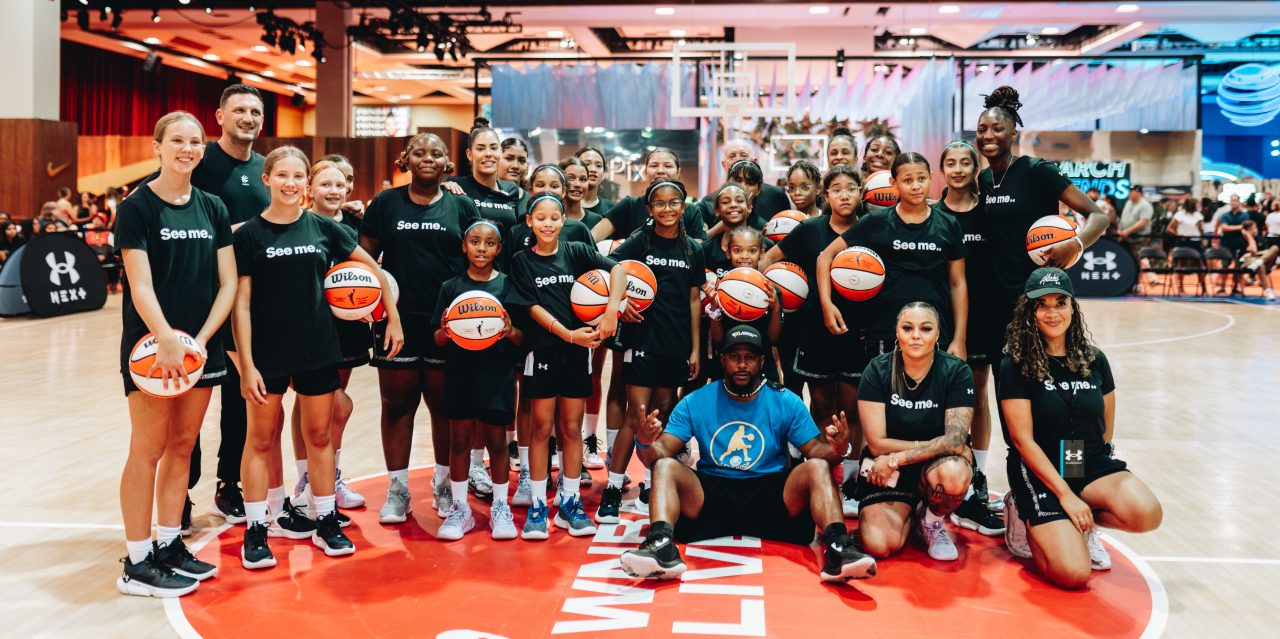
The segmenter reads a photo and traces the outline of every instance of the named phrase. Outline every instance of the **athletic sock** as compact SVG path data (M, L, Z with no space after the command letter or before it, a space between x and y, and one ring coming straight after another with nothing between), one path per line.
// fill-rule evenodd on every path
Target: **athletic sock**
M946 521L943 516L934 514L928 507L924 507L924 512L922 517L923 523L928 524Z
M244 503L247 523L251 524L259 524L266 525L268 521L267 516L267 501L261 501L251 502L247 501Z
M273 519L283 513L284 508L285 492L283 485L269 488L267 495L268 510Z
M472 449L470 453L470 465L473 467L484 467L484 449Z
M467 501L468 483L465 479L464 481L450 481L450 487L454 503L461 507L466 508L468 507Z
M588 413L584 415L584 434L587 436L595 435L597 433L599 418L598 414Z
M434 469L433 484L432 484L434 488L439 488L445 485L449 481L450 475L450 468L448 465L436 464Z
M153 547L152 539L148 538L147 539L138 541L126 541L127 552L131 563L135 565L142 563L152 551Z
M615 441L618 434L618 429L606 429L606 443L607 445L606 452L611 453L614 448Z
M529 446L518 446L518 458L522 468L528 468L529 462Z
M849 534L846 524L836 522L828 525L821 534L822 541L829 546L833 544L844 546L849 539Z
M175 526L171 527L158 525L156 526L157 542L159 546L163 547L167 545L179 536L181 530L180 526Z
M505 503L508 501L509 487L509 482L504 482L500 484L497 483L493 484L493 497L494 503Z
M407 490L408 484L408 468L404 469L389 471L388 474L390 480L398 480L402 486L404 486Z
M580 490L581 477L564 477L563 481L563 485L560 492L560 498L562 502L569 498L578 498Z
M298 478L300 479L306 475L308 471L308 460L304 459L299 460L295 460L295 465L297 473Z
M985 472L985 467L988 455L988 450L983 450L973 449L975 471L976 470L980 472Z
M341 449L335 449L334 458L335 462L335 469L340 467L340 463Z
M622 488L624 484L626 475L625 473L616 473L612 471L608 471L608 486L614 488Z
M530 480L531 490L533 501L536 505L540 503L545 505L545 497L546 493L547 479L541 480Z
M647 487L652 487L652 474L650 468L644 468L644 482Z
M313 503L317 519L321 518L334 512L336 508L336 495L323 496L313 495Z

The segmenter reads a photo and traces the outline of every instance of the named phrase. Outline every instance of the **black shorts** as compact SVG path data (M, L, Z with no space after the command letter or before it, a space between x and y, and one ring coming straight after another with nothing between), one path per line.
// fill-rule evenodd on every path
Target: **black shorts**
M417 316L402 314L401 319L405 340L402 350L393 358L387 358L383 344L387 321L376 322L373 326L372 337L373 356L371 365L376 368L399 370L431 369L442 370L445 364L445 352L443 347L437 346L434 340L434 328L425 316Z
M510 361L501 358L478 356L468 363L467 356L485 352L481 351L460 355L452 352L444 373L444 394L442 410L444 418L455 420L478 420L487 424L504 426L513 423L516 409L515 369L510 365Z
M927 489L923 484L923 478L927 470L935 464L952 457L951 455L925 462L911 464L900 467L898 480L895 486L878 486L863 478L860 473L855 473L856 485L853 495L859 502L860 508L881 503L905 503L914 508L924 501ZM858 462L860 468L863 459L873 459L869 450L865 449Z
M1059 520L1069 519L1056 496L1022 461L1020 456L1011 452L1007 460L1008 481L1016 503L1019 514L1031 527ZM1124 461L1113 458L1109 444L1087 455L1085 462L1085 476L1081 478L1065 479L1072 492L1079 496L1086 486L1099 479L1115 473L1127 471L1127 465Z
M349 369L365 365L371 361L370 350L372 343L372 334L370 324L360 320L349 321L335 320L335 326L338 335L342 359L337 366L341 369Z
M264 377L263 381L268 394L284 394L291 386L298 395L309 396L317 396L336 391L340 388L340 378L337 364L316 369L282 376Z
M563 343L537 348L527 354L523 371L522 391L525 397L532 399L545 399L557 397L570 398L589 398L592 394L591 371L591 350L585 347Z
M641 349L633 348L627 350L623 355L623 361L626 365L624 371L624 380L627 385L652 388L679 388L689 381L689 365L687 360L682 358L648 353Z
M221 386L228 376L228 366L225 352L219 340L215 337L211 344L206 345L209 352L200 379L193 384L192 388L209 388ZM128 362L129 352L122 355L121 369L124 391L126 398L132 392L140 390L134 382L128 368Z
M967 361L971 366L994 365L998 364L1001 358L1006 338L1007 327L1011 320L1019 297L1005 295L998 298L986 300L970 305L967 332Z
M792 517L784 503L783 492L790 470L767 475L732 479L696 471L704 495L703 508L696 519L683 517L675 524L675 536L682 544L728 536L747 536L806 545L814 540L816 527L807 506L798 514Z
M856 383L861 378L863 371L871 359L865 355L862 334L855 328L842 335L833 335L823 325L819 324L802 333L790 364L791 372L809 382L828 383L840 380Z

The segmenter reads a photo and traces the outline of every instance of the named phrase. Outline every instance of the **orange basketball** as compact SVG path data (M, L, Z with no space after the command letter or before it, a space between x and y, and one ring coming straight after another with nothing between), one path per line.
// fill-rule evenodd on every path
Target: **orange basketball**
M607 256L619 247L623 240L607 239L596 243L597 250L603 255Z
M335 317L345 320L357 320L369 314L381 299L381 290L379 282L373 271L362 263L355 261L346 261L334 265L327 273L324 280L325 295Z
M367 322L373 323L385 319L386 315L385 308L381 296L378 302L369 314L362 319ZM393 296L393 300L398 302L399 292L398 283L391 273L383 269L383 273L387 279Z
M1041 266L1045 265L1045 259L1040 253L1044 250L1065 243L1075 243L1078 232L1077 223L1071 218L1061 215L1054 214L1041 217L1029 229L1026 236L1026 248L1029 258L1036 264ZM1064 268L1069 268L1080 258L1078 252L1074 259Z
M724 313L730 318L745 322L754 320L766 314L769 308L768 291L772 285L768 279L756 269L745 267L739 267L730 271L720 278L717 288L717 298Z
M783 210L772 217L765 225L763 231L765 236L772 241L777 242L788 235L799 223L806 220L807 216L801 212L796 210Z
M469 291L459 295L452 301L445 314L444 323L450 337L456 345L468 350L484 350L503 338L506 313L500 301L491 294L481 291Z
M764 274L779 290L780 297L779 301L783 311L789 313L799 309L803 306L809 292L809 282L802 268L794 263L787 261L781 261L771 265L765 269Z
M166 389L160 370L150 372L156 361L158 342L153 334L148 333L137 342L131 351L128 365L131 378L138 389L150 396L161 398L171 398L179 396L190 390L202 375L205 359L201 356L188 353L183 360L183 371L188 374L189 383L181 383L175 386L171 381ZM179 330L174 330L179 340L183 345L198 350L197 344L189 334Z
M591 326L597 326L602 318L609 300L610 273L603 269L596 269L587 272L577 278L571 290L570 299L574 313L583 322ZM619 311L623 310L620 305Z
M625 260L620 262L628 272L626 298L631 306L638 312L642 312L652 304L656 295L656 277L650 268L643 263L636 260Z
M843 297L852 301L864 301L872 298L878 293L884 283L886 271L884 261L873 251L867 247L855 246L843 250L836 256L831 265L831 280L833 288Z
M899 199L899 193L896 187L892 185L889 172L884 170L871 173L866 180L863 191L863 198L866 203L887 207L895 206Z

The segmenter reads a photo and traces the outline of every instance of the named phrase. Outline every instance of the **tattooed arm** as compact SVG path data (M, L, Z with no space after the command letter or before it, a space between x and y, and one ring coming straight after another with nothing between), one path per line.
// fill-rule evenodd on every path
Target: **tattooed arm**
M970 407L958 407L945 410L945 431L943 435L923 442L914 442L910 445L904 441L895 442L889 439L887 443L900 443L905 446L898 451L899 465L906 465L929 460L948 455L957 455L966 456L966 452L974 410Z

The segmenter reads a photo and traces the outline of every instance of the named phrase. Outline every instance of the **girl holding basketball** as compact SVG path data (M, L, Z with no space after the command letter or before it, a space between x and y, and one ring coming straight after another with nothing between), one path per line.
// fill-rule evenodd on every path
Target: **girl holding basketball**
M160 175L119 205L117 233L125 273L121 347L121 367L131 424L130 448L120 481L120 500L128 555L116 584L122 594L176 598L196 589L199 581L216 575L217 567L194 558L180 538L180 530L189 472L190 455L210 400L212 389L227 375L227 365L216 333L231 310L236 290L235 266L229 214L220 200L191 186L191 173L204 155L204 132L197 118L180 110L159 118L154 129L153 152L160 161ZM164 389L187 390L174 398L159 398L140 392L130 373L131 350L147 333L157 337L154 363L144 375L163 378ZM203 374L196 380L186 374L185 362L191 358L204 358ZM157 542L151 539L153 507L157 513ZM175 331L185 331L194 341L185 345Z
M596 242L611 238L626 239L637 229L652 223L644 196L627 196L620 201L604 215L604 219L591 229ZM653 147L646 152L642 159L644 179L651 184L659 180L679 181L680 162L674 151L665 147ZM701 216L691 206L682 216L683 233L689 237L697 239L705 239L706 231Z
M739 325L749 325L755 328L767 339L765 357L762 372L765 378L776 381L782 379L775 348L782 333L783 317L780 299L771 282L766 291L768 310L764 315L749 321L739 321L725 315L720 307L718 295L709 296L710 318L708 336L709 347L702 349L707 353L718 352L728 330ZM751 226L739 226L728 233L728 249L725 261L714 265L709 260L706 265L720 276L735 268L749 268L756 271L764 252L773 245L760 231ZM719 379L723 374L716 362L701 372L703 378ZM710 357L703 362L714 361L718 358ZM708 242L705 246L716 242Z
M581 160L587 171L588 177L587 190L582 199L582 206L584 210L598 216L600 219L582 220L592 229L603 218L605 213L613 206L612 202L602 196L600 192L600 187L603 181L608 162L602 150L594 146L585 146L577 151L574 156Z
M446 315L455 299L472 292L487 293L504 305L511 293L511 279L495 269L495 260L502 249L501 234L495 223L479 219L466 230L462 249L468 262L467 271L443 283L433 317L435 343L446 350L445 380L443 413L450 421L450 484L453 504L437 534L441 540L458 540L475 525L467 499L469 477L468 458L477 434L483 439L489 452L493 502L490 524L493 539L513 539L517 535L508 499L509 470L505 434L515 417L515 371L512 365L516 356L512 346L523 342L523 334L512 326L509 316L503 316L502 340L480 350L469 350L452 341Z
M397 160L397 169L412 174L409 184L380 192L370 203L362 224L360 245L372 255L380 255L385 269L401 275L401 290L397 305L405 320L404 348L397 354L381 349L379 336L386 330L383 322L374 324L374 356L372 366L378 369L382 403L381 430L384 455L390 479L387 498L378 516L381 523L403 523L411 513L408 477L414 418L420 402L425 401L431 418L435 471L432 486L436 514L445 518L452 507L448 453L450 446L448 423L442 412L445 356L444 350L436 345L430 330L441 284L466 269L466 262L460 250L464 230L480 217L472 199L444 192L441 185L449 165L448 150L441 138L425 132L411 138Z
M609 481L595 519L602 523L617 523L623 480L631 456L634 431L647 417L646 407L656 411L660 419L665 420L676 400L676 391L689 380L697 377L700 365L700 316L699 288L705 283L705 269L699 245L687 236L682 222L687 194L682 183L660 178L646 189L645 201L653 221L623 242L610 256L614 260L636 260L650 267L656 279L656 291L652 304L641 314L629 307L626 312L630 324L626 327L625 379L627 391L627 418L618 434L609 464ZM640 487L637 509L647 513L648 493L651 482L646 468L646 480Z
M521 536L529 541L549 538L548 507L545 501L549 459L548 442L554 422L557 426L562 453L562 484L555 522L575 536L591 535L597 530L585 513L579 497L580 477L565 476L581 469L581 429L584 401L591 394L590 351L616 332L618 308L627 285L625 269L588 244L559 240L564 218L564 204L554 195L539 195L530 202L528 218L536 244L513 257L511 306L527 310L526 346L529 350L525 363L522 392L532 400L532 432L527 466L531 476L531 503ZM579 275L600 268L610 272L609 296L597 327L584 325L571 308L570 294Z
M335 464L329 430L335 391L341 386L338 370L341 354L336 328L322 286L329 264L343 257L358 261L378 276L388 317L383 347L394 356L404 341L390 286L372 257L357 245L356 239L330 218L307 213L301 206L307 186L309 161L296 147L281 147L271 152L264 161L263 180L272 194L269 208L240 227L234 235L239 279L233 326L242 377L241 392L248 404L248 429L242 466L248 527L241 553L242 565L251 569L274 566L276 562L268 544L268 487L272 452L278 457L283 395L291 386L299 397L303 436L308 454L310 491L317 520L311 540L329 556L351 555L356 548L340 529L335 502ZM283 506L283 489L277 496Z

